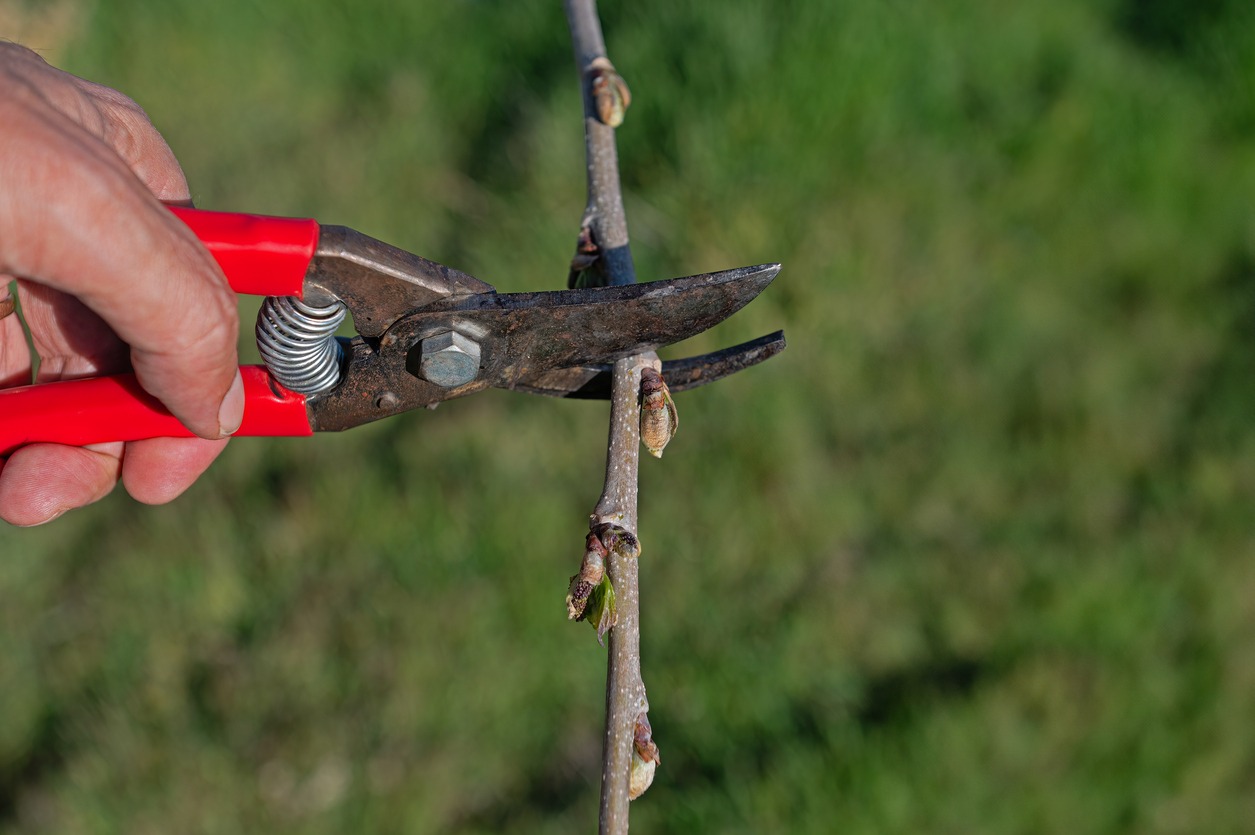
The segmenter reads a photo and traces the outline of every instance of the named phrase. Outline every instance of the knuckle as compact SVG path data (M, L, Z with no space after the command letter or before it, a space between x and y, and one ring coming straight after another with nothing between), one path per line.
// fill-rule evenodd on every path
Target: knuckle
M34 68L49 68L47 62L35 51L19 44L9 41L0 40L0 65L6 73L17 73Z
M100 88L111 97L97 104L101 118L101 137L125 163L130 170L143 181L148 188L161 199L184 199L187 195L186 181L174 153L141 107L126 96L106 88Z
M141 119L147 123L148 117L142 107L133 99L127 95L117 90L94 82L79 80L83 90L90 97L95 99L106 109L121 117Z

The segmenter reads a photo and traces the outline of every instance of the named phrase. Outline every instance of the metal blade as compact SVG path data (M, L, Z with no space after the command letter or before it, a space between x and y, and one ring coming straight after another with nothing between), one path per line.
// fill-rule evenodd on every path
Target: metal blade
M677 360L664 360L662 374L672 394L705 385L767 360L784 350L786 344L782 330L757 339L715 352ZM533 379L517 383L514 389L532 394L575 399L610 399L612 364L590 364L567 368L551 370Z
M509 388L551 369L606 362L687 339L726 319L758 295L779 272L780 264L768 264L682 278L623 286L512 294L485 293L437 303L402 319L384 336L384 343L414 344L431 333L450 328L477 340L483 350L478 381L491 386Z
M736 312L761 292L777 274L781 265L771 264L670 280L612 287L515 294L487 292L435 301L397 320L378 340L359 336L346 343L343 383L335 388L307 399L310 424L317 431L338 431L415 408L429 407L491 387L507 388L526 387L552 369L601 364L677 342L704 331ZM425 377L424 346L451 339L452 333L479 355L472 380L449 388Z

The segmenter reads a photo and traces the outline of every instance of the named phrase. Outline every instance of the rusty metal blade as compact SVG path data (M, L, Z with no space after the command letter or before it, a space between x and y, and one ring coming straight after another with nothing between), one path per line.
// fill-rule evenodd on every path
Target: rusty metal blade
M777 263L682 278L631 285L518 294L487 293L436 303L400 320L384 337L384 343L412 344L440 328L452 328L477 340L482 348L479 382L491 386L509 388L551 369L606 362L681 341L707 329L727 318L757 296L780 271Z
M736 312L760 293L778 273L780 265L772 264L670 280L612 287L515 294L480 293L437 301L397 320L378 340L356 337L347 343L344 382L330 391L308 398L310 425L317 431L340 430L412 409L426 407L492 387L505 388L528 387L547 372L557 369L610 363L619 358L656 349L700 333ZM454 388L445 388L423 377L421 365L423 341L452 332L474 342L481 352L476 379Z
M671 392L675 393L705 385L767 360L784 350L786 343L782 330L750 341L715 352L677 360L664 360L662 374ZM546 396L576 399L610 399L612 364L591 364L549 371L532 380L517 384L515 390Z

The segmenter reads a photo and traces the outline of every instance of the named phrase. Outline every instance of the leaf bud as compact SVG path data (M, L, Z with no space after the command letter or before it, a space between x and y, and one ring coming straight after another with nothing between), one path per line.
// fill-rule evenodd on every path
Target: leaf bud
M591 66L591 92L598 120L609 127L616 128L623 123L626 111L631 101L630 91L624 80L615 70L607 59L600 58L595 60Z
M655 457L661 458L664 449L678 429L678 414L672 397L664 381L658 371L650 367L642 369L641 380L641 397L640 430L641 439L647 451Z

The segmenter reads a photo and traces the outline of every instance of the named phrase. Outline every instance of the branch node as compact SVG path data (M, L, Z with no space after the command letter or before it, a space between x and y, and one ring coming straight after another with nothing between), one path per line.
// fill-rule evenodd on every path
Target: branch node
M594 267L601 257L601 249L596 239L592 224L593 216L586 216L581 226L577 240L576 251L571 261L567 285L569 289L585 286L589 286L584 281L584 271Z
M624 527L608 522L597 523L593 521L591 536L596 536L609 555L611 552L634 560L639 557L642 549L638 537Z
M652 783L656 769L661 762L659 749L652 737L652 729L646 712L642 711L637 717L633 737L633 752L629 792L629 800L635 800L647 790Z
M642 368L640 388L641 405L640 420L640 432L641 440L647 451L656 458L661 458L664 450L678 429L678 414L674 401L666 384L658 370L650 366Z
M571 577L566 602L569 620L584 620L589 600L595 588L603 582L606 572L606 559L610 554L594 531L587 534L585 550L578 573Z
M589 79L590 93L595 104L595 111L599 122L615 129L622 124L631 101L630 91L626 83L606 57L597 57L590 62L586 71Z

